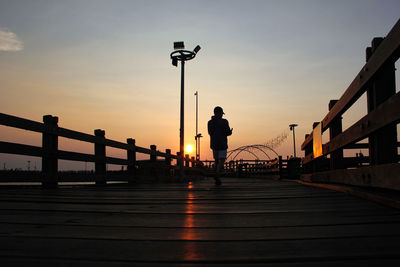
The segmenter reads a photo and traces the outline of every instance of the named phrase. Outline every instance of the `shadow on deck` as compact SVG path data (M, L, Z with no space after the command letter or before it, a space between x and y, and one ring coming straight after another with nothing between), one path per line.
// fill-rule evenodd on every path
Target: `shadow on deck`
M66 186L53 190L31 187L20 188L10 187L0 187L0 215L1 233L0 252L2 266L10 265L73 266L79 265L92 266L151 266L231 265L312 266L365 265L387 266L400 264L400 214L399 210L341 193L320 188L310 187L291 182L260 179L249 179L225 178L222 187L216 187L211 179L185 184L112 185L103 188Z

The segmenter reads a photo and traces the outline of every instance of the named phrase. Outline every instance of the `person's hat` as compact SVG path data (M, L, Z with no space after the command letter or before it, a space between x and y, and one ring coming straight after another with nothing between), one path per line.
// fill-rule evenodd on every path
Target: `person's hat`
M214 114L218 112L223 113L221 114L226 114L222 111L224 110L219 106L216 106L214 109Z

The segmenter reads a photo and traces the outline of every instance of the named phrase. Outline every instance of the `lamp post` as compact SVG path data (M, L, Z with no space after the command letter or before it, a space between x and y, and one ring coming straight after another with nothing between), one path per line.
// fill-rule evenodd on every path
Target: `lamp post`
M180 153L178 158L180 169L180 179L183 183L184 179L184 69L185 61L193 59L201 48L198 44L193 51L184 50L184 42L174 42L174 51L170 55L172 61L172 65L177 67L179 60L181 63L181 90L180 113Z
M292 129L293 133L293 137L294 151L294 158L296 158L296 152L295 137L295 127L299 125L296 124L290 124L289 126L291 131Z
M200 159L200 138L203 137L200 132L199 134L198 131L198 94L197 90L195 94L194 94L196 97L196 133L195 137L196 147L196 161L199 161Z

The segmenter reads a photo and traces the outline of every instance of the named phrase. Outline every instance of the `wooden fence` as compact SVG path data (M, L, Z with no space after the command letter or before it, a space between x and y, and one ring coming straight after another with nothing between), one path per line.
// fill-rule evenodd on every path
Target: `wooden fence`
M0 141L0 153L14 154L41 157L42 159L42 185L45 187L56 187L59 181L58 176L58 160L66 160L86 162L94 162L95 168L95 181L97 185L105 184L107 180L106 164L114 164L127 166L127 180L132 181L135 179L136 171L140 162L136 160L136 153L141 153L150 155L150 162L156 163L160 163L157 157L164 158L165 166L171 166L171 161L179 156L171 154L171 150L167 148L165 152L157 151L155 145L150 146L150 149L137 146L134 139L128 138L126 143L110 140L105 137L105 131L99 129L95 130L93 135L58 127L58 118L50 115L43 116L43 123L0 113L0 125L3 125L30 131L42 133L42 147ZM94 144L94 154L89 154L59 150L58 147L58 137L62 137L87 142ZM111 147L125 150L127 155L125 159L106 156L106 147ZM190 162L193 166L194 159L185 157L185 165L188 166Z
M395 63L398 59L400 54L400 19L385 38L373 38L371 47L366 48L366 63L339 100L331 100L329 104L329 111L321 122L314 123L312 132L306 136L305 140L301 147L305 152L303 163L304 172L308 174L302 177L313 181L340 183L363 186L386 188L400 190L400 168L398 150L399 144L397 138L397 125L400 121L400 92L396 93L395 76ZM367 106L368 114L344 131L342 129L342 115L366 92L367 94ZM344 158L343 149L369 149L369 156L363 156L361 152L357 157ZM321 134L329 128L329 140L326 144L322 144ZM358 143L365 139L369 141Z
M13 154L40 157L42 161L42 172L18 172L8 173L4 175L13 176L3 180L9 182L25 182L40 181L45 188L57 187L59 181L85 182L94 180L97 185L103 185L110 181L113 175L117 175L118 180L131 182L137 180L140 175L154 176L164 175L173 176L174 170L180 166L171 166L172 160L177 160L179 155L172 155L170 148L163 152L157 151L155 145L151 145L149 149L137 146L134 138L128 138L126 144L105 138L105 131L100 129L94 130L94 135L63 128L58 126L58 118L50 115L43 116L43 122L39 122L6 114L0 112L0 125L41 133L42 137L42 147L38 146L0 141L0 153ZM290 159L285 160L280 157L273 160L242 160L225 162L225 169L228 175L240 177L258 176L293 177L299 174L300 164L292 164ZM192 175L213 175L214 161L198 161L186 154L184 160L185 169ZM91 143L94 145L94 154L83 153L60 150L58 146L59 137ZM59 173L58 168L58 160L65 160L85 162L94 162L95 172L73 172ZM126 158L119 158L106 156L106 147L121 149L126 151ZM126 171L107 171L107 164L127 166ZM140 161L135 158L137 153L150 155L150 161ZM164 158L160 161L156 158Z
M285 178L298 178L301 172L300 165L300 159L298 158L283 159L280 155L279 157L271 160L233 160L225 162L224 168L226 176L243 177L255 177L260 176L264 177ZM202 162L206 168L213 169L214 167L214 161L202 161Z

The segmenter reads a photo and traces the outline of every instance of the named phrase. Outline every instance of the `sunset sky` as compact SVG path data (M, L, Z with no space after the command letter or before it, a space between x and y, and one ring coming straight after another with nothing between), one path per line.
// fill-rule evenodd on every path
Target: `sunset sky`
M59 126L87 133L99 128L105 130L107 138L125 142L127 138L134 138L138 146L147 147L155 143L160 151L170 148L175 154L179 146L180 68L172 66L170 58L174 41L184 41L187 49L192 50L197 44L202 47L196 58L186 63L185 104L185 143L194 145L195 125L195 92L199 91L199 132L203 134L201 159L211 159L207 123L216 105L222 106L233 130L229 143L230 149L245 145L262 144L281 134L288 134L287 141L275 149L284 156L293 154L293 141L288 124L297 123L296 134L297 153L303 157L300 147L306 133L310 133L313 121L321 121L328 110L329 100L339 98L365 63L365 49L375 36L385 36L399 19L400 0L357 0L229 1L225 0L195 1L71 0L67 1L45 0L32 1L0 0L0 112L38 121L47 113L59 117ZM37 145L41 144L41 135L0 126L0 140ZM27 157L0 154L0 168L26 168ZM60 149L93 153L93 145L60 139ZM358 119L367 111L364 97L344 118L345 126ZM66 162L62 167L67 169L76 166ZM109 150L109 155L119 155L120 151ZM31 161L40 166L40 158Z

